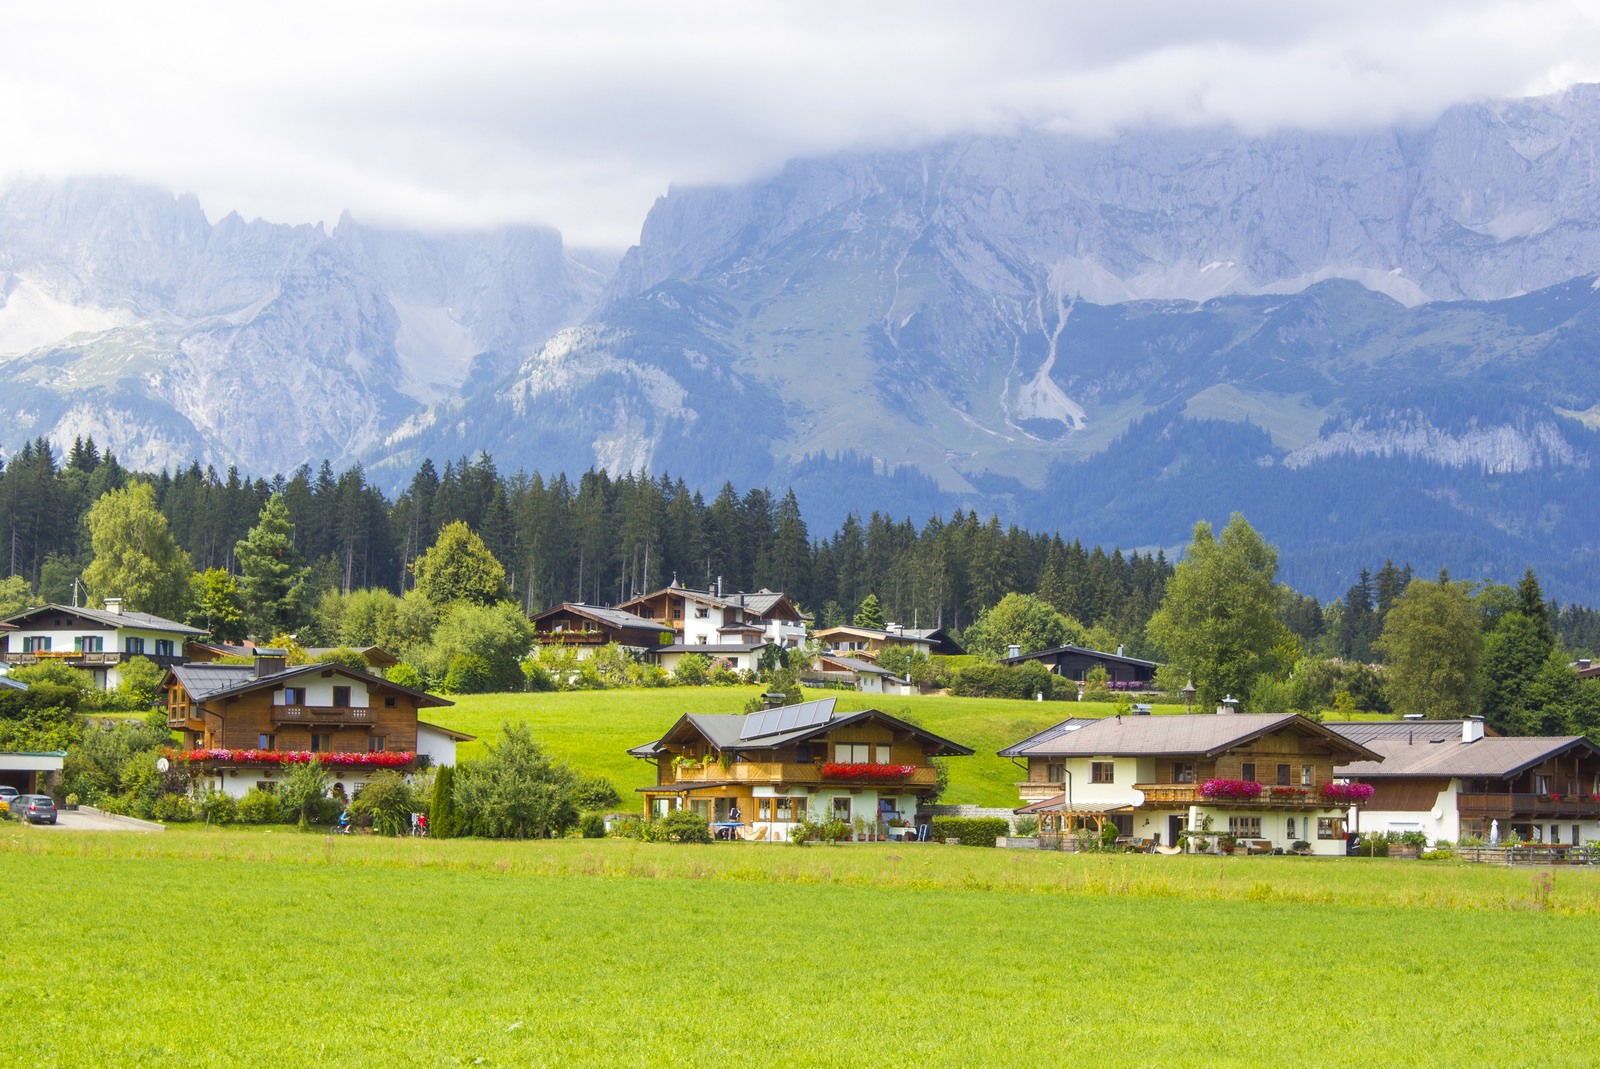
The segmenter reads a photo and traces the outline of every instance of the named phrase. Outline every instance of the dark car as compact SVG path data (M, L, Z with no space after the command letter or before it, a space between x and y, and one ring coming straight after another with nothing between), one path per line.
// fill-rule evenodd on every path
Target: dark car
M52 825L57 824L57 809L53 801L49 796L37 795L20 795L12 805L12 812L19 815L25 820L31 823L48 823Z

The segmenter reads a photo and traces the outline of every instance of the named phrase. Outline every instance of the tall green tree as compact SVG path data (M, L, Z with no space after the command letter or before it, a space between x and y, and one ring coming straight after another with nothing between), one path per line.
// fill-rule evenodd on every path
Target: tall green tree
M1414 579L1388 608L1379 648L1389 668L1388 696L1395 711L1404 714L1420 714L1431 719L1460 719L1480 712L1484 639L1475 610L1467 596L1456 585Z
M1488 725L1505 734L1521 733L1529 708L1528 689L1549 657L1550 649L1546 644L1541 623L1516 610L1504 615L1486 640L1483 670L1484 678L1484 715Z
M309 600L305 584L310 571L294 546L295 528L282 495L274 494L260 511L257 524L236 544L235 553L243 573L239 588L251 629L260 638L295 630L303 603Z
M1229 694L1246 702L1260 677L1281 670L1279 651L1293 647L1292 637L1276 617L1278 597L1274 584L1278 556L1238 512L1233 514L1218 541L1206 521L1197 522L1185 554L1167 585L1163 606L1151 617L1147 630L1150 638L1175 663L1191 671L1201 707L1212 706Z
M963 642L970 653L992 660L1006 657L1009 645L1018 645L1024 654L1071 644L1083 644L1087 639L1087 632L1078 622L1058 613L1043 597L1013 592L1005 596L995 607L984 612L962 635Z
M192 568L188 555L181 550L169 532L166 519L159 510L151 486L141 483L124 490L107 491L90 510L87 518L95 557L83 577L95 599L121 598L125 609L181 620L189 597Z
M237 644L246 637L246 621L236 578L219 568L211 568L194 576L192 584L191 607L187 622L192 626L203 628L209 632L213 640L224 643Z
M873 594L869 593L861 602L852 621L853 626L874 629L882 629L885 623L882 610L878 598Z
M414 566L418 589L436 605L445 606L459 602L489 606L507 597L505 569L489 551L483 540L462 521L455 521L442 528L435 544L417 560Z

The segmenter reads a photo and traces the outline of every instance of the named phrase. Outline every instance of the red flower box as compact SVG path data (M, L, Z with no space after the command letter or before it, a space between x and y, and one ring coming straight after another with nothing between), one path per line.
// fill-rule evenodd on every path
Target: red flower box
M1375 794L1375 787L1369 784L1357 783L1340 784L1326 783L1321 786L1322 799L1327 802L1352 803L1362 803L1367 801Z
M189 751L163 751L169 758L181 761L223 761L250 764L272 764L281 765L308 762L316 757L325 765L381 767L397 767L415 760L416 754L410 751L395 752L383 751L350 752L336 751L327 752L208 749L198 749Z
M821 775L823 779L837 779L867 782L886 782L898 780L911 775L915 772L916 766L904 765L861 763L827 763L822 766Z
M1256 782L1213 779L1201 783L1198 793L1202 797L1212 799L1243 800L1253 800L1259 797L1262 792L1262 785Z

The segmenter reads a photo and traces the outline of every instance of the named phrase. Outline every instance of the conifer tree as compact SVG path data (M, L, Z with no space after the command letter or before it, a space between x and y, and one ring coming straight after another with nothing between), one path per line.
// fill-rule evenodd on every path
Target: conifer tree
M310 571L294 544L295 525L290 522L288 508L282 495L274 494L260 511L257 523L236 546L235 553L243 573L239 588L252 631L260 638L295 630L301 605L307 600L306 581Z

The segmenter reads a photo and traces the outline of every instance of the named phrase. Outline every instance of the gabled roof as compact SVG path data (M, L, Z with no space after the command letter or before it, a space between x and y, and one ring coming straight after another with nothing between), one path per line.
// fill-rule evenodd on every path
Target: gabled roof
M1548 759L1581 748L1592 754L1598 751L1582 736L1554 737L1482 737L1470 743L1461 741L1460 731L1437 741L1419 734L1414 738L1392 737L1375 739L1365 745L1381 759L1354 762L1336 767L1335 774L1342 777L1369 778L1405 776L1502 778L1514 776Z
M203 636L210 633L206 630L148 614L125 610L115 613L99 609L66 606L53 603L25 610L6 618L6 622L25 621L36 615L45 613L72 614L105 627L161 631L186 635Z
M868 710L842 714L834 713L835 698L826 698L783 708L747 714L685 714L659 740L629 749L628 754L638 757L653 757L662 751L666 742L687 727L700 735L716 750L755 751L776 749L825 734L834 728L874 719L913 733L924 741L938 745L945 754L971 756L972 750L880 711Z
M1096 659L1151 668L1159 667L1157 663L1113 653L1068 644L1062 646L1031 652L1015 657L1001 658L1001 664L1016 664L1024 661L1040 659L1047 656L1066 653L1077 653Z
M29 685L25 683L12 679L4 675L0 675L0 689L12 689L25 691L29 689Z
M418 719L417 725L419 729L425 728L447 736L458 742L465 742L476 741L478 737Z
M651 647L649 652L657 654L668 653L702 653L712 657L746 653L758 653L768 644L706 644L672 643Z
M870 662L841 655L823 653L818 658L840 665L844 671L892 677L893 673Z
M674 584L633 598L623 602L623 606L641 604L651 599L667 594L683 597L688 600L717 607L741 609L755 616L765 617L780 605L787 605L799 620L809 619L790 602L784 592L774 592L765 588L755 593L718 594L681 586Z
M669 633L675 631L672 627L617 608L593 606L580 603L567 603L563 602L532 617L532 622L536 625L545 618L564 611L599 622L609 627L643 629Z
M377 687L415 697L420 704L434 707L455 705L452 701L425 692L402 686L373 675L330 662L315 662L307 665L291 666L281 671L257 678L255 665L227 665L212 663L193 663L174 666L168 670L169 678L175 678L196 702L202 702L238 695L265 688L275 689L287 681L328 672L363 682L372 687Z
M1188 715L1180 714L1167 716L1137 715L1099 718L1077 730L1067 731L1024 747L1010 747L1007 756L1156 756L1190 754L1215 755L1228 751L1261 736L1284 730L1315 737L1359 757L1380 759L1378 754L1298 714L1208 714Z
M929 641L937 648L948 646L957 651L957 655L964 655L966 651L965 647L952 638L944 628L918 629L903 629L902 635Z
M1074 717L1061 722L1014 744L997 751L997 756L1008 757L1018 756L1031 747L1079 730L1087 726L1098 722L1099 718L1078 718Z
M1368 721L1324 721L1323 726L1364 745L1381 739L1412 739L1416 741L1460 739L1463 732L1463 720L1390 720ZM1484 730L1485 735L1499 736L1485 725Z
M834 627L816 630L815 636L819 638L837 634L855 634L874 638L900 640L910 643L933 644L934 640L922 637L920 633L908 630L894 631L861 627L853 625L839 625Z

